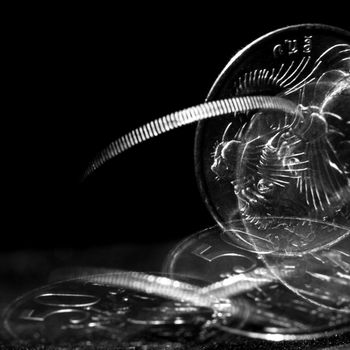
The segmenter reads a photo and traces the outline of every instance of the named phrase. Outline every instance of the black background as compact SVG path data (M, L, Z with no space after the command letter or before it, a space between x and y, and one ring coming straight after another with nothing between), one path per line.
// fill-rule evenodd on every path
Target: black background
M50 10L27 20L18 30L14 24L8 28L9 35L17 32L12 42L13 50L7 70L11 78L8 88L10 107L4 112L2 173L6 176L3 182L3 225L1 250L13 250L25 248L78 247L105 245L122 242L134 243L165 242L183 237L214 223L201 200L194 175L193 152L195 125L177 130L130 150L102 168L82 184L80 180L84 170L95 153L117 137L135 127L170 112L203 102L213 82L235 52L256 38L272 30L291 24L313 22L329 24L349 29L348 19L342 19L327 12L324 17L297 11L295 15L280 8L262 10L252 4L243 9L222 8L203 16L186 8L152 9L133 4L127 9L106 9L102 11L79 9L72 14L69 8L63 11Z

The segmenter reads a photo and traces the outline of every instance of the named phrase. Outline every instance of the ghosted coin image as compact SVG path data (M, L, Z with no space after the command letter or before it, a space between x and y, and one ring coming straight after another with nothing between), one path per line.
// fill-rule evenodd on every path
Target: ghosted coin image
M242 323L234 323L228 318L217 323L217 327L231 333L243 335L250 337L271 340L291 340L310 339L338 334L349 331L350 327L350 314L342 310L328 307L323 303L316 304L287 287L280 281L298 281L298 286L303 286L307 277L303 265L304 260L300 260L300 265L292 265L289 260L278 259L269 261L269 266L264 264L270 255L260 255L230 244L227 236L233 234L231 222L231 230L226 231L216 226L193 235L183 241L170 253L164 266L164 271L170 275L181 275L193 278L201 278L211 285L229 278L234 282L228 290L226 281L220 288L221 295L226 293L224 288L230 292L225 297L242 300L253 307L255 311ZM318 296L321 300L325 294L336 303L336 294L349 307L349 299L345 300L350 283L344 285L339 282L339 286L335 284L328 293L326 289ZM308 292L318 293L319 289L309 290ZM331 250L330 255L338 253ZM338 276L334 275L332 284ZM343 280L348 281L349 274ZM241 226L236 222L238 230ZM339 294L335 291L340 287ZM212 287L206 287L210 289L215 292Z
M317 229L312 236L300 238L299 242L295 239L274 239L266 235L269 225L276 226L279 222L260 218L287 217L309 219L338 225L342 227L350 226L350 33L340 29L321 25L297 25L278 30L261 37L236 54L218 78L208 96L207 101L236 96L270 95L282 97L295 103L298 109L292 114L276 111L258 111L237 114L199 122L196 135L195 160L198 183L205 202L217 222L222 226L236 219L241 219L247 231L244 241L241 236L231 236L232 241L241 246L254 245L257 250L264 252L268 245L274 246L275 253L282 254L286 251L307 252L339 240L344 236L344 230L334 230L326 235L318 235Z

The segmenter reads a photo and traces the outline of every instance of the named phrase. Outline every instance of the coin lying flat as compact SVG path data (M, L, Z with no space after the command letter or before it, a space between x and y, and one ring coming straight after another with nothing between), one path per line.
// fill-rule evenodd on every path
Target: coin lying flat
M350 152L350 34L340 29L321 25L299 25L281 29L261 37L236 54L223 71L209 93L207 101L236 96L269 95L282 97L298 105L298 113L288 114L278 111L257 111L227 116L200 122L196 132L195 162L198 181L205 202L217 222L222 225L238 218L249 225L247 232L248 242L239 236L231 236L234 242L243 246L253 244L261 253L267 249L262 239L256 240L251 229L262 232L259 238L265 235L267 227L261 223L260 217L289 217L314 219L350 227ZM343 233L341 229L329 235L327 239L318 239L317 235L307 243L287 247L275 245L275 253L283 253L286 249L302 252L307 252L339 239Z
M224 319L217 323L217 327L225 331L250 337L271 340L289 340L308 339L346 332L350 329L350 315L339 310L329 308L322 304L316 304L307 299L302 297L279 281L299 280L299 286L303 284L305 276L304 271L301 267L289 266L287 261L281 260L270 260L270 269L266 268L264 259L271 255L262 256L233 245L228 238L232 234L232 228L227 232L217 226L193 235L181 242L169 255L163 270L170 275L181 275L205 280L210 286L206 288L225 297L233 299L239 299L253 306L255 311L247 317L244 323L233 322L230 318ZM223 282L220 288L212 288L214 282ZM328 297L335 298L337 294L335 287ZM344 297L346 286L338 293ZM228 289L229 280L231 284Z
M212 315L211 309L195 307L187 303L183 303L122 288L110 287L92 283L86 283L81 280L55 283L32 291L13 302L6 311L4 317L4 325L8 334L26 344L86 344L90 342L95 345L104 343L138 345L150 342L156 342L160 348L166 344L179 344L183 342L200 341L200 334L203 325Z

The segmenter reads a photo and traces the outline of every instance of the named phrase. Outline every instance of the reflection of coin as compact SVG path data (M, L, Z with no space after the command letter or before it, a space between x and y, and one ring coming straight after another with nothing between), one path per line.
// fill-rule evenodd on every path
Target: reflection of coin
M259 285L257 281L265 267L264 263L259 255L248 252L225 242L225 233L218 227L213 227L188 238L178 245L169 256L164 269L169 274L179 274L195 278L201 278L209 283L219 281L229 276L237 279L237 288L244 291L237 295L231 296L254 306L256 314L247 319L245 323L239 324L233 322L229 319L218 323L220 328L226 331L251 337L274 340L316 338L348 331L350 327L350 315L313 304L289 290L275 279L265 280ZM273 268L284 274L288 268L287 264L278 266ZM251 278L254 274L256 270L255 278Z
M350 223L350 181L349 176L350 122L349 118L350 62L350 34L342 30L322 25L300 25L281 29L260 38L235 55L220 76L209 93L208 100L247 95L279 95L300 105L300 112L298 117L279 112L249 113L227 116L200 122L197 130L195 155L197 177L204 200L217 221L221 225L239 217L250 224L260 227L259 217L276 216L306 217L346 225ZM329 236L329 241L336 241L338 231ZM305 244L302 249L307 250Z
M4 322L5 328L9 334L25 343L32 343L79 344L83 346L89 343L95 345L104 344L111 345L127 343L135 346L152 341L157 342L160 346L166 344L198 341L203 324L211 317L212 313L210 309L195 307L191 305L120 288L107 287L80 281L70 281L57 283L35 290L16 300L7 310L4 316Z

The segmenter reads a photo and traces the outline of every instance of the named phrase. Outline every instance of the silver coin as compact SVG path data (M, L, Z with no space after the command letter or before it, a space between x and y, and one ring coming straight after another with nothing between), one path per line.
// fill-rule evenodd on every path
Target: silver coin
M234 300L238 299L253 307L254 311L242 322L229 318L223 319L215 325L221 329L234 334L269 340L295 340L323 337L350 331L350 315L346 313L311 302L285 286L280 280L283 276L285 281L304 278L303 269L297 270L294 266L289 267L286 261L270 261L270 270L266 269L266 265L262 256L230 244L226 234L232 234L232 232L223 231L220 227L216 226L202 232L195 234L181 242L169 255L163 270L170 275L181 275L201 279L211 284L225 280L219 291L221 296L228 291L224 296ZM235 282L228 290L226 281L230 278ZM277 278L271 278L272 271L277 271L272 274Z
M166 344L178 344L204 341L206 336L202 334L202 327L212 316L212 310L193 306L187 303L183 303L122 288L105 286L97 284L84 282L80 280L55 283L32 291L21 297L12 303L5 312L3 320L4 327L8 335L24 344L76 344L85 345L90 344L97 345L102 344L116 345L121 344L138 345L153 342L157 343L160 348Z
M236 96L259 95L281 96L299 106L295 115L278 112L255 112L217 118L199 123L196 135L195 160L197 178L202 195L210 211L221 226L236 219L242 219L246 227L248 241L232 235L233 242L249 249L252 244L261 252L266 250L267 221L262 224L260 217L289 217L313 219L350 227L350 40L350 34L343 30L327 26L310 24L287 27L268 34L256 40L234 56L216 81L208 96L208 101ZM295 252L307 252L341 238L344 230L335 231L320 240L317 233L312 241L288 247ZM271 242L267 243L273 245L276 253L282 253L287 247ZM259 234L259 239L255 239L254 233L250 232L251 228Z

